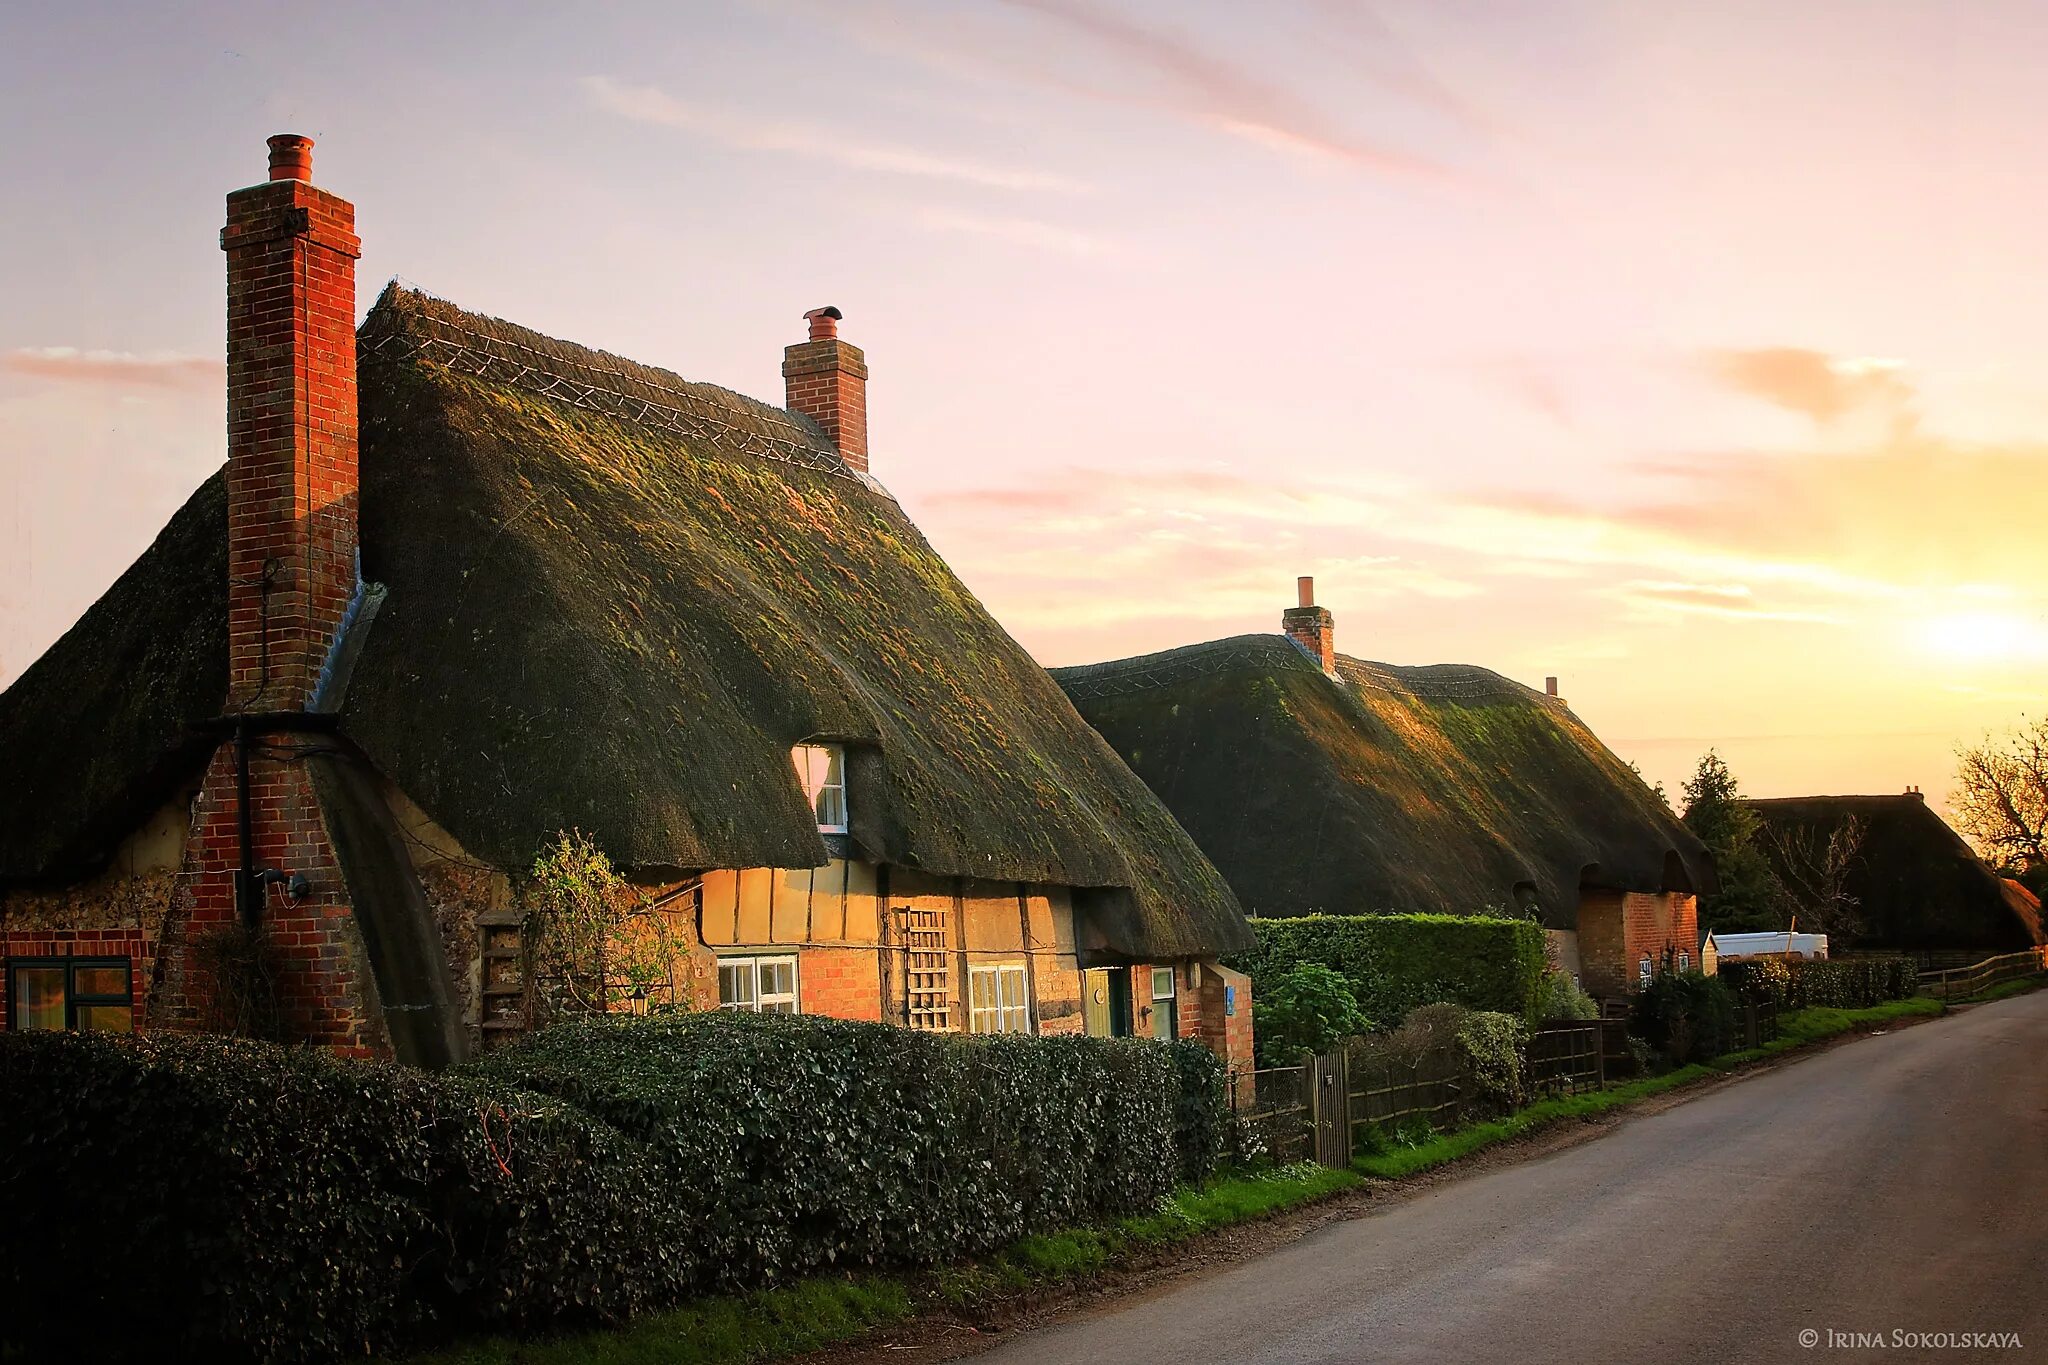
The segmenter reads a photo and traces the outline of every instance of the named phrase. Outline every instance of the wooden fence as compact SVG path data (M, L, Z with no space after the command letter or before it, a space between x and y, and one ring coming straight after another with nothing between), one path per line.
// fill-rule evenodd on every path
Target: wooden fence
M1310 1160L1344 1167L1368 1129L1419 1121L1438 1129L1485 1116L1467 1062L1454 1047L1435 1047L1409 1058L1392 1057L1366 1039L1355 1039L1333 1051L1307 1059L1302 1065L1258 1070L1236 1076L1229 1087L1233 1107L1275 1162ZM1602 1020L1551 1022L1532 1031L1524 1055L1524 1077L1531 1098L1602 1085L1607 1076Z
M1995 956L1969 965L1921 972L1919 976L1919 991L1946 1001L1967 998L2006 981L2017 980L2040 973L2048 964L2048 948L2034 948L2018 952Z

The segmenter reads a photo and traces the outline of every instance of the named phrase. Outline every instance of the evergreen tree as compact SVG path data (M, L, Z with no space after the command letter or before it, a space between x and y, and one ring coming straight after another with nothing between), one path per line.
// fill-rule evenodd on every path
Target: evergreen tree
M1701 758L1693 776L1683 784L1683 821L1714 856L1720 890L1700 899L1699 916L1702 929L1725 932L1787 929L1792 909L1789 898L1760 844L1761 823L1755 812L1742 800L1736 778L1720 755L1710 750Z

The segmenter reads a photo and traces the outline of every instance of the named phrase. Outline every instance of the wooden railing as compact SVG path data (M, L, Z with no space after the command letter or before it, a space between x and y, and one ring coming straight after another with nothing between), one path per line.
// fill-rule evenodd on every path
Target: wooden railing
M2027 950L1995 956L1968 966L1919 973L1920 991L1945 1001L1969 998L1996 985L2038 974L2048 967L2048 948L2033 948Z

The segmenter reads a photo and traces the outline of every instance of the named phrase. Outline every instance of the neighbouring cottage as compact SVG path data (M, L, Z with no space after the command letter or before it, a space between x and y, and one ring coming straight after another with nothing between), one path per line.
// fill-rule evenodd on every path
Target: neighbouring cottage
M227 197L228 459L79 623L0 696L0 1015L10 1027L248 1029L254 1022L346 1052L438 1066L522 1030L531 1017L526 871L561 831L582 831L638 886L679 945L650 1003L832 1014L928 1029L1198 1036L1239 1065L1250 1064L1250 998L1214 958L1249 941L1231 890L1165 810L947 567L868 468L864 359L823 308L784 357L788 410L471 313L393 284L356 329L353 207L310 183L310 141L273 137L270 180Z
M1297 606L1283 612L1283 634L1241 636L1110 663L1053 670L1079 710L1162 798L1256 917L1386 912L1533 913L1549 928L1553 958L1597 996L1625 996L1669 955L1677 966L1698 966L1696 896L1714 888L1711 857L1655 793L1591 733L1560 699L1473 666L1393 667L1336 653L1333 614L1314 602L1312 579L1302 578Z
M1891 950L1930 954L1957 953L1969 960L2044 944L2040 901L2024 885L1998 875L1914 788L1900 794L1868 796L1815 796L1748 800L1761 822L1759 844L1782 878L1797 888L1812 879L1796 862L1810 865L1841 829L1856 835L1839 887L1850 903L1845 923L1829 932L1831 952Z

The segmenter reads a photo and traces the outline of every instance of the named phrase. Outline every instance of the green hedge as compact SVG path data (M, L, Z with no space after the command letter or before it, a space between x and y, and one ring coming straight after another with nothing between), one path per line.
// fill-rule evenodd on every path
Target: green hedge
M296 1362L363 1356L468 1332L616 1321L712 1288L751 1288L818 1268L932 1264L986 1252L1031 1232L1149 1209L1178 1182L1213 1172L1226 1137L1220 1065L1197 1045L1087 1038L957 1037L818 1018L718 1013L563 1025L451 1076L338 1059L321 1052L209 1037L0 1034L0 1198L0 1340L39 1360L73 1353L86 1330L96 1359Z
M613 1320L674 1297L683 1282L677 1250L645 1233L667 1204L668 1181L638 1145L556 1102L387 1065L342 1061L321 1052L201 1036L120 1037L0 1033L0 1102L12 1118L0 1131L0 1193L10 1212L0 1223L0 1332L34 1359L69 1358L89 1339L95 1359L300 1361L362 1355L416 1339L442 1323L508 1328L551 1320Z
M1678 1066L1718 1056L1731 1050L1736 1037L1736 994L1725 980L1696 971L1663 970L1634 998L1630 1030Z
M1862 1008L1915 995L1918 989L1917 965L1911 958L1898 956L1827 959L1790 962L1791 982L1786 991L1785 1005L1793 1010L1814 1007Z
M1530 921L1501 918L1408 914L1372 916L1312 916L1299 919L1251 919L1258 946L1225 962L1251 976L1255 1001L1263 987L1302 961L1321 962L1348 978L1371 1028L1392 1029L1419 1006L1443 1002L1530 1019L1538 1012L1546 960L1542 927Z

